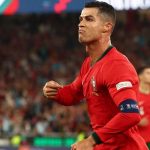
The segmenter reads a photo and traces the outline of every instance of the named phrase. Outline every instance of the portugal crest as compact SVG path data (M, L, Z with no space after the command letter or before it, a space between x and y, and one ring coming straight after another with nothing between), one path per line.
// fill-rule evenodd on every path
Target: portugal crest
M93 95L98 96L100 95L98 93L96 81L94 76L92 76L91 81L92 91Z

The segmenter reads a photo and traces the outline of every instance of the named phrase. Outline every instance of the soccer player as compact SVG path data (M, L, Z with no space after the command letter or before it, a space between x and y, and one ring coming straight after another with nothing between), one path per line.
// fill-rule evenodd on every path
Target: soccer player
M139 93L138 97L139 101L140 111L142 118L139 124L138 125L140 133L145 140L150 150L150 66L143 66L145 67L141 67L138 71L139 79L140 80Z
M59 103L67 106L76 104L80 102L83 98L86 98L90 120L92 126L93 132L89 137L81 141L75 143L71 146L71 150L147 150L146 144L144 140L140 135L137 130L137 125L141 118L140 119L139 109L137 103L138 77L134 68L127 58L116 49L111 43L110 37L113 31L115 25L116 19L115 11L113 7L105 2L100 2L96 1L87 3L83 9L79 18L80 21L78 27L79 27L78 34L79 42L85 45L86 51L89 55L84 61L81 67L80 73L72 83L64 86L54 81L50 81L45 84L43 88L43 92L45 96L49 99L53 99Z

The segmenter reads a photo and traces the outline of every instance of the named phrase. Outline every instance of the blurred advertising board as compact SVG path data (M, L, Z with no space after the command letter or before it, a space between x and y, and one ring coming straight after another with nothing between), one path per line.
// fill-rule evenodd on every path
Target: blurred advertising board
M48 148L44 147L45 148L39 147L32 147L28 148L24 147L20 148L15 147L17 148L13 147L0 147L0 150L71 150L69 148L61 147L59 148L47 147Z
M86 2L94 1L96 0L0 0L0 13L8 15L9 14L16 14L41 13L54 13L71 12L80 12L81 10L84 6ZM102 0L104 1L109 3L114 6L117 10L140 9L146 9L150 8L150 0Z
M25 140L22 136L16 135L12 136L14 137L6 138L0 138L0 150L69 150L72 144L76 142L76 138L74 137L26 137Z

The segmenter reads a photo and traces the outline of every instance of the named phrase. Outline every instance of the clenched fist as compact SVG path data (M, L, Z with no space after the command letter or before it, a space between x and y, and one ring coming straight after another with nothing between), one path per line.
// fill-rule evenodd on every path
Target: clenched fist
M54 81L49 81L48 83L47 81L43 88L43 93L46 98L51 99L55 99L58 91L58 89L63 88L63 86Z

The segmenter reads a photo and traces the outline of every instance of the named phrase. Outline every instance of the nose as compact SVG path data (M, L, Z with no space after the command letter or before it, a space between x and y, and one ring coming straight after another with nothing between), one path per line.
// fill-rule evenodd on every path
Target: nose
M80 22L78 25L79 28L86 26L84 25L83 22Z
M80 28L85 26L85 22L83 18L79 23L78 26L79 28L80 26Z

